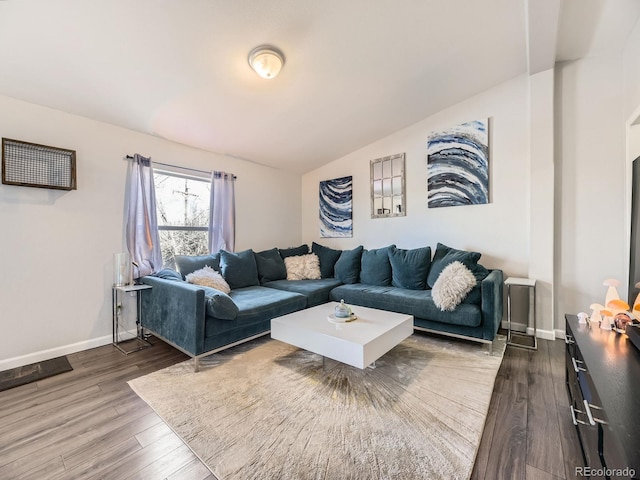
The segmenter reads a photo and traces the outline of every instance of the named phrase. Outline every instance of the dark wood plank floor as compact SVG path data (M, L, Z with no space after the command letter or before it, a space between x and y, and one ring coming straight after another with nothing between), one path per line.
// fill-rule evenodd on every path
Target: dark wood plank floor
M185 355L160 341L152 339L155 347L125 356L109 345L67 356L74 371L0 393L0 479L45 479L49 480L82 479L136 479L211 480L215 478L208 470L150 408L130 390L126 381L187 359ZM478 453L472 479L575 479L574 467L580 464L578 441L568 414L568 402L564 385L563 342L540 341L540 349L535 352L509 347L498 375L482 441Z

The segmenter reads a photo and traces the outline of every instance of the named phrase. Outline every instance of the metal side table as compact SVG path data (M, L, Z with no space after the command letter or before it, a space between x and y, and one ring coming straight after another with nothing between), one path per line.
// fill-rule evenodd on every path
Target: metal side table
M143 329L141 323L142 310L141 301L141 295L143 290L153 288L149 285L141 285L112 286L112 303L113 325L113 335L112 344L120 351L126 355L153 346L144 338ZM137 304L136 309L136 336L124 340L120 340L119 329L119 322L121 310L120 296L125 293L129 293L135 291ZM122 344L132 341L135 341L136 347L128 350L123 348Z
M537 350L536 298L536 279L509 277L505 282L507 290L508 324L507 345L533 350ZM531 320L530 316L532 311L533 319L533 335L516 331L512 331L512 305L511 286L521 287L525 287L529 289L529 308L526 326L528 330ZM513 341L514 336L524 339L528 339L532 338L532 345L528 345L523 343ZM530 307L532 301L533 308ZM531 296L534 298L531 301Z

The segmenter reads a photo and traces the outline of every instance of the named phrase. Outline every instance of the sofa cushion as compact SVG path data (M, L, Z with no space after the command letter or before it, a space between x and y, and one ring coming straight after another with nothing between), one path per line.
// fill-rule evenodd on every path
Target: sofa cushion
M392 278L392 270L389 258L390 252L396 248L394 244L386 247L372 250L363 250L361 261L360 282L366 284L372 285L387 286L391 284Z
M312 252L319 257L321 274L322 278L334 278L334 267L342 252L341 250L332 249L328 247L312 242Z
M220 337L222 341L214 340L205 340L205 345L218 347L260 332L268 331L270 327L270 319L303 309L306 303L306 298L300 294L259 286L248 287L232 290L230 296L238 307L239 313L233 321L225 321L209 316L205 317L205 337Z
M473 271L473 265L477 263L481 256L481 254L477 252L459 250L452 248L438 242L427 280L428 286L432 288L441 272L446 266L454 261L459 261L461 262Z
M205 291L205 300L206 314L223 320L234 320L237 316L239 312L239 308L231 298L225 293L217 289L209 287L202 287Z
M175 255L176 270L185 278L190 273L208 266L216 270L220 271L219 260L220 262L220 253L198 256Z
M326 278L318 280L303 280L295 281L281 280L267 283L262 286L303 294L307 299L307 307L315 306L329 301L329 293L332 289L341 284L340 280L333 278Z
M358 315L357 306L362 306L411 315L416 319L426 319L437 322L470 327L475 327L480 325L482 321L482 313L479 305L462 303L454 312L442 312L433 302L431 290L412 290L387 286L372 286L358 283L359 284L342 285L335 288L330 292L330 299L338 302L342 299L352 306L353 312Z
M435 283L432 292L432 297L436 306L443 311L453 311L465 299L468 294L476 285L477 281L474 275L465 265L458 261L454 261L445 267Z
M287 274L285 264L277 248L255 253L255 257L258 273L259 282L262 284L267 282L285 279Z
M294 280L312 280L321 278L320 266L318 256L314 254L306 254L308 255L292 256L286 257L284 261L286 268L287 275L286 279L291 281Z
M222 274L232 290L233 289L259 285L258 272L254 252L250 249L243 251L234 253L223 250L220 251L220 265Z
M220 273L206 265L203 269L197 270L187 275L185 280L189 283L197 285L211 287L227 294L230 292L230 287Z
M254 286L233 290L230 296L240 311L235 319L239 322L247 322L260 321L266 318L269 319L297 311L305 308L307 301L306 297L298 293L291 292L260 286Z
M389 251L389 256L392 269L392 280L391 284L395 287L413 290L425 290L427 283L427 277L431 262L431 247L423 247L411 250L395 249Z
M287 257L292 256L304 255L309 253L309 249L308 245L304 244L298 247L292 247L284 249L279 249L280 255L283 259Z
M346 284L350 284L357 283L359 279L359 275L361 267L361 257L363 249L363 246L359 246L354 249L341 251L341 254L334 267L334 274L335 278Z

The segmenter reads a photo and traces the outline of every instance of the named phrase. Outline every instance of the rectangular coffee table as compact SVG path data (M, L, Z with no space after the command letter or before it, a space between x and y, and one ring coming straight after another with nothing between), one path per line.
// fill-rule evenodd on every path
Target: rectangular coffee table
M343 323L331 323L327 317L332 314L337 303L332 302L275 318L271 320L271 337L278 340L358 368L364 369L412 334L413 330L413 316L384 311L366 307L352 306L353 313L359 318L351 322Z

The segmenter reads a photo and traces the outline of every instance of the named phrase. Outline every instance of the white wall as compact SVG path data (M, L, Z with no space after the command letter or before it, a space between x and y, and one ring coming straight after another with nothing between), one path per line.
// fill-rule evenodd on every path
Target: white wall
M302 235L305 242L315 241L333 248L348 248L362 244L367 248L381 247L393 243L403 249L430 245L434 250L438 241L457 248L482 252L481 263L489 268L502 268L507 276L527 277L529 266L529 175L529 79L524 75L441 112L302 176ZM427 209L426 172L426 143L429 132L484 117L490 117L490 203L486 205ZM402 152L406 152L406 188L407 216L387 219L370 219L370 184L369 161L377 158ZM341 239L324 239L319 236L318 203L319 181L353 175L353 238Z
M574 62L558 64L556 68L556 138L561 139L556 148L556 216L557 220L556 229L556 316L560 319L567 313L586 311L591 303L603 303L606 290L602 282L608 278L618 278L622 284L619 291L622 298L626 298L626 281L628 265L628 230L629 216L625 202L629 193L626 176L624 95L623 91L622 56L593 57Z
M34 188L0 185L0 321L0 370L6 369L110 342L111 318L112 254L123 250L122 229L125 178L127 165L123 158L127 154L139 153L161 162L202 169L231 171L236 174L237 250L249 248L260 249L298 244L301 240L300 176L243 161L209 153L143 134L9 98L0 96L0 136L77 150L77 190L68 192Z

